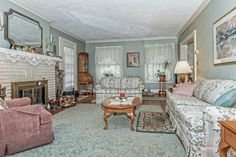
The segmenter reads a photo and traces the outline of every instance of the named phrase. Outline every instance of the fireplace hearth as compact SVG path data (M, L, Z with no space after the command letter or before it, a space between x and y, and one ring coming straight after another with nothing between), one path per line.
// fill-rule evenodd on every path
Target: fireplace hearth
M31 98L32 105L33 104L46 104L48 100L48 81L46 80L38 80L36 81L31 81L17 82L13 82L11 83L12 87L12 96L13 100L14 98L27 97Z

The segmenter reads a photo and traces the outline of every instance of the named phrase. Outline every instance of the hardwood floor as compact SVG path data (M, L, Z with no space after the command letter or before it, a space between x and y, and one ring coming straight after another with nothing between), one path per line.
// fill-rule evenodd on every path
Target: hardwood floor
M143 104L141 105L160 105L163 111L165 111L166 104L166 100L143 100Z
M143 97L143 101L142 105L160 105L163 111L165 111L166 103L166 97L163 97L156 96L152 97ZM91 103L92 100L96 99L96 98L95 94L90 94L89 97L86 98L78 102L81 103Z

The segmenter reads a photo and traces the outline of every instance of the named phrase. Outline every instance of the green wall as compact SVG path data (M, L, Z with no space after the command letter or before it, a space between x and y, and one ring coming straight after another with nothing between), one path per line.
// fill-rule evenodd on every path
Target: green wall
M235 7L236 7L236 0L212 0L199 16L195 19L192 23L178 38L178 42L180 42L186 37L195 29L196 29L197 33L197 48L200 52L198 55L198 77L209 78L214 78L229 79L236 80L236 64L223 64L215 66L214 67L213 60L213 23L223 16L228 12Z
M86 43L86 52L90 53L89 54L89 71L93 76L95 79L95 49L96 47L107 46L123 46L124 53L123 54L124 65L123 72L123 76L140 76L143 80L144 82L144 45L147 44L158 44L175 43L177 46L177 40L175 39L159 39L161 40L137 41L132 41L114 42L94 43ZM136 68L127 68L126 65L126 53L129 52L140 52L140 67ZM150 84L145 84L145 87L148 88L154 88L154 89L158 87L158 84L154 84L148 83ZM171 65L175 66L176 60L176 56L177 52L176 50L176 54L173 54L173 64Z
M52 27L50 27L50 31L52 35L53 33L54 41L55 41L57 54L58 54L59 50L59 37L62 37L67 39L71 41L76 43L77 47L77 51L78 53L84 51L85 51L85 43L82 41L76 39L56 29Z
M45 53L47 51L45 46L46 38L47 38L49 42L50 37L50 33L52 33L53 34L57 49L57 53L58 55L58 50L59 44L58 39L59 41L59 36L61 36L70 40L77 43L77 52L84 51L85 47L85 43L70 36L62 32L57 30L54 28L50 27L49 22L48 22L45 20L20 7L19 7L13 3L12 3L8 0L0 0L0 13L6 12L7 11L11 8L19 12L36 20L39 21L40 24L43 29L43 48ZM0 47L9 48L9 43L8 41L4 39L4 31L0 31Z

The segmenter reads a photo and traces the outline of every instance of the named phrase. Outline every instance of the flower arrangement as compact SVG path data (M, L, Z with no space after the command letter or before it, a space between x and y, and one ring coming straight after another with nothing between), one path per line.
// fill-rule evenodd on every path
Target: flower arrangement
M156 77L165 76L166 70L169 63L167 59L165 59L165 61L158 66L160 67L164 67L159 69L158 69L156 74L155 75ZM164 69L165 70L160 70L160 69Z

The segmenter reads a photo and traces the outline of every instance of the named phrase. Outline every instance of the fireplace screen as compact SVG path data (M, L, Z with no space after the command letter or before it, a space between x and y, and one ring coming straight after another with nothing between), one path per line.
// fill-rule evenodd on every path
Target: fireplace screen
M24 97L30 97L32 101L32 104L45 104L44 99L44 90L43 88L45 87L36 87L38 88L23 89L21 92L21 96Z
M32 104L46 104L48 100L48 81L46 80L37 80L39 81L34 81L16 82L12 82L12 98L27 97L31 98Z

